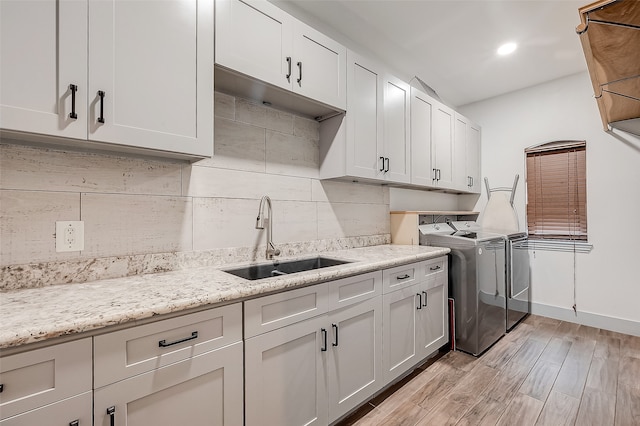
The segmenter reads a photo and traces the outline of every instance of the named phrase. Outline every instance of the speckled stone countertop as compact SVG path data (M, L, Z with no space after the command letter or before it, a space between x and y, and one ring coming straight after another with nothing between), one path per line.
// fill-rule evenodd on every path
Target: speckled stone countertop
M446 255L450 249L421 246L381 245L320 253L316 253L331 258L348 260L352 263L316 270L252 281L246 280L223 272L220 268L204 267L164 273L103 280L79 284L70 284L11 291L0 293L0 348L10 348L54 338L88 332L115 325L128 323L158 315L246 299L267 293L336 279ZM230 264L225 269L234 268L240 264ZM299 258L308 258L314 255L308 254ZM295 258L278 259L290 260Z

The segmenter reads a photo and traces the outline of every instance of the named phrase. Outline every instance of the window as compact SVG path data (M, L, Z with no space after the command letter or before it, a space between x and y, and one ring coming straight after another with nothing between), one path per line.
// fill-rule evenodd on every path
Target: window
M557 141L526 149L527 201L527 216L528 232L531 239L574 240L587 241L586 194L586 141Z

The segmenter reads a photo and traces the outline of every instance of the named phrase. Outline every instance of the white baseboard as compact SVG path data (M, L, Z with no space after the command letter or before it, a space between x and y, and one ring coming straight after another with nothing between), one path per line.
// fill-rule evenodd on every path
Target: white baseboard
M536 303L532 303L531 310L532 314L548 317L560 320L579 324L608 330L636 336L640 336L640 322L611 317L579 311L576 314L572 309Z

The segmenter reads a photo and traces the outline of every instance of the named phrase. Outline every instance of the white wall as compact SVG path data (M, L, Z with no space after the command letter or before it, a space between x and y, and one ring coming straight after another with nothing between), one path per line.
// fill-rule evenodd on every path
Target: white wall
M615 323L624 331L640 335L640 279L635 268L640 258L640 221L636 220L640 205L640 139L624 134L622 138L604 132L588 74L582 73L461 107L459 111L482 126L482 174L489 178L491 186L510 186L516 173L521 177L515 201L521 228L525 229L525 148L548 141L567 139L587 141L587 166L588 240L594 247L590 254L576 254L576 293L578 316L573 316L574 253L536 251L532 256L532 287L534 311L578 322L606 327L606 323ZM486 194L482 194L475 208L482 210L486 202Z

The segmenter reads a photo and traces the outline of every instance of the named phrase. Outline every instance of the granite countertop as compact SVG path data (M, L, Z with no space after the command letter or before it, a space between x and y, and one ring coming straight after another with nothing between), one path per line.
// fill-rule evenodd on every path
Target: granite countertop
M353 261L343 265L252 281L247 280L225 273L219 268L205 267L162 273L103 280L79 284L68 284L0 293L0 314L3 322L0 328L0 349L16 347L58 337L88 332L115 325L130 323L146 318L201 307L238 301L272 292L336 279L446 255L450 249L423 246L382 245L303 255L298 258L308 258L317 255ZM233 268L242 264L230 264L225 269ZM296 258L282 258L289 261Z

